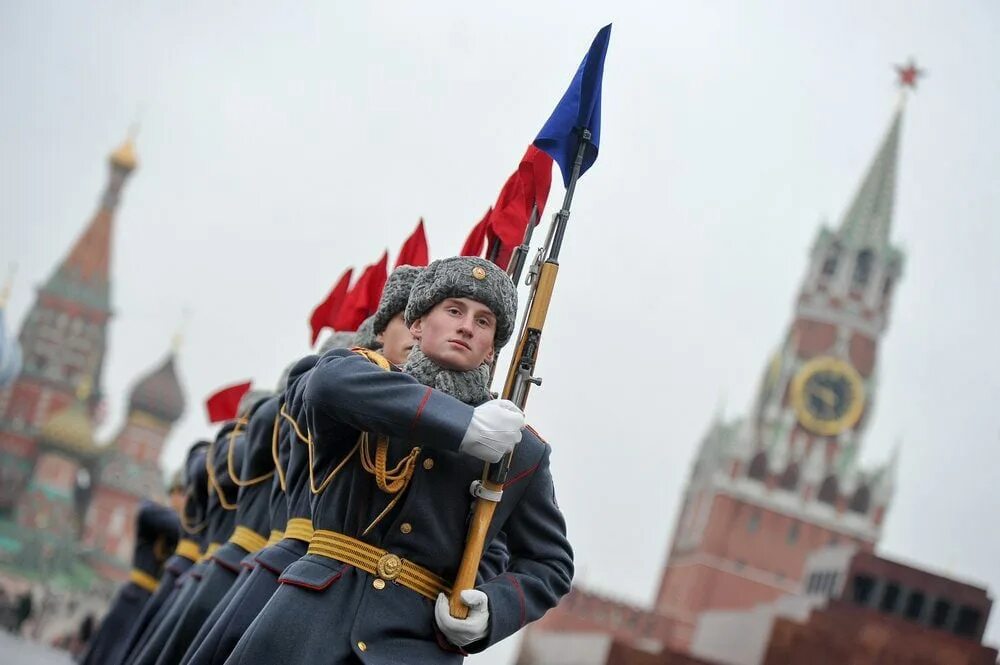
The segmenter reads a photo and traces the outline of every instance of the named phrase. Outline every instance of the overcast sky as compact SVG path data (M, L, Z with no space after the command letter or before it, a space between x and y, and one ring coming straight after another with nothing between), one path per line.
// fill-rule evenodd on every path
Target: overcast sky
M102 430L107 438L120 426L125 395L135 377L161 361L187 307L191 312L178 362L189 408L171 436L164 462L173 468L193 440L210 434L201 400L214 388L246 377L271 387L285 364L308 351L307 316L347 265L359 267L398 247L423 215L434 258L456 253L557 101L598 27L615 21L605 73L601 156L578 187L539 369L546 383L532 393L528 417L554 447L553 472L577 557L579 582L643 605L653 599L692 454L720 402L730 417L746 411L764 363L783 335L820 221L838 222L887 127L896 95L892 65L913 56L929 71L905 113L893 240L907 251L907 265L880 353L878 410L863 446L862 461L880 464L900 441L902 471L880 551L1000 591L1000 533L996 527L1000 452L1000 351L997 346L1000 232L1000 5L983 2L697 3L508 2L494 14L478 3L201 3L3 2L0 6L0 265L19 264L9 316L18 327L34 296L94 211L106 178L105 158L140 116L139 167L125 190L114 230L113 317L105 379L110 414ZM507 663L513 643L473 661ZM1000 643L1000 620L993 616L989 639ZM551 208L562 198L555 177Z

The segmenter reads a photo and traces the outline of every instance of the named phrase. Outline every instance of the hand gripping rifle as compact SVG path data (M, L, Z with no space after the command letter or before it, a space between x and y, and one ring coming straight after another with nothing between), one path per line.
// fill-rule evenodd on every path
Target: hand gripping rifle
M583 129L581 135L570 178L561 208L554 216L544 245L540 248L527 276L526 284L531 287L525 316L520 329L517 343L501 396L513 402L521 409L525 409L530 385L541 385L541 378L533 376L543 330L559 267L558 259L569 216L576 183L579 177L586 147L591 138L591 131ZM463 555L450 598L450 612L453 617L466 619L469 610L460 597L461 591L474 588L477 574L486 539L496 507L501 498L513 456L513 451L496 464L486 464L482 480L475 481L470 489L476 500ZM519 281L537 218L537 206L535 206L527 227L524 242L514 250L508 270L515 284Z

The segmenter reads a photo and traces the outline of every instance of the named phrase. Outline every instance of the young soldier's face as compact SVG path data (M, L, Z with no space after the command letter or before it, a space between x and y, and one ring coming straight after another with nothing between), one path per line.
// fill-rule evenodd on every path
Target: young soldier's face
M487 306L469 298L448 298L439 303L423 316L413 322L410 331L418 341L424 354L433 361L446 369L461 371L472 370L493 359L496 327L496 317Z
M375 338L382 344L381 354L392 363L398 365L405 364L410 352L416 341L405 323L403 312L399 312L389 322L385 330Z

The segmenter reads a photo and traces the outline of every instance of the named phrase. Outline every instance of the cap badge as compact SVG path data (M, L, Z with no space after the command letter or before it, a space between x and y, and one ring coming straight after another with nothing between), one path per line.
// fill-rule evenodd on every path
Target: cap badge
M487 275L486 271L482 266L477 266L472 269L472 275L475 279L481 281L487 278Z

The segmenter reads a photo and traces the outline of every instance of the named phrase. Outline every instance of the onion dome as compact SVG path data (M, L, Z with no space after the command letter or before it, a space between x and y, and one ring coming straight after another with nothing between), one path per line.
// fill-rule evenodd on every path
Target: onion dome
M171 352L162 364L150 373L141 378L132 391L129 401L129 409L142 411L170 423L176 422L184 412L185 404L184 396L176 372L175 353Z
M130 136L114 151L113 151L109 157L110 162L115 166L127 171L131 171L135 169L137 165L137 160L134 143Z
M49 444L72 452L86 454L96 452L97 447L94 438L94 425L91 417L86 407L86 393L69 406L57 412L42 425L40 438Z

